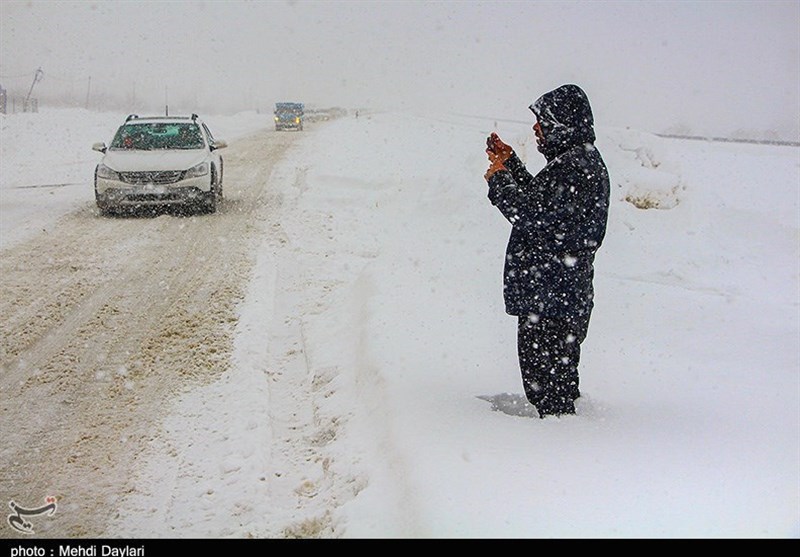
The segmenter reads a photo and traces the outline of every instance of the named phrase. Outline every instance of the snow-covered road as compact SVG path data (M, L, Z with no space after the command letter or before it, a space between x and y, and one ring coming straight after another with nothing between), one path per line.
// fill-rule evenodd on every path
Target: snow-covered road
M54 227L4 252L0 267L4 290L0 302L0 360L2 367L0 422L4 424L0 461L10 464L0 478L0 493L13 493L18 501L38 501L43 493L59 497L60 511L49 524L46 536L99 536L114 514L115 502L132 489L130 476L133 460L159 432L159 422L174 396L188 387L215 381L229 365L238 304L245 294L254 260L253 248L261 220L268 219L281 200L271 194L271 171L296 138L291 134L261 134L235 143L226 151L225 202L217 214L176 218L172 215L102 218L89 204L61 219ZM0 536L14 533L3 527Z

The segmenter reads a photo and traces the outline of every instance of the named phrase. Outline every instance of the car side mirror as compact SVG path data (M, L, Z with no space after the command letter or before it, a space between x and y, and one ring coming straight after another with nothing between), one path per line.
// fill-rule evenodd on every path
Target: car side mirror
M213 150L226 148L228 145L226 141L222 140L215 140L213 144L211 145L211 149Z
M102 153L106 153L107 149L107 145L103 142L93 143L92 148L94 150Z

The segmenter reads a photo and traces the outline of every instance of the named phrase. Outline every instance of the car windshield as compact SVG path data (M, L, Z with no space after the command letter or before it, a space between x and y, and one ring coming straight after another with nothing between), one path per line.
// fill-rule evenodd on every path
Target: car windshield
M278 104L275 110L276 114L303 114L303 109L302 105L298 104L290 103L285 104Z
M179 150L202 149L205 145L198 125L194 123L142 123L140 124L126 124L119 129L111 144L111 149L134 150Z

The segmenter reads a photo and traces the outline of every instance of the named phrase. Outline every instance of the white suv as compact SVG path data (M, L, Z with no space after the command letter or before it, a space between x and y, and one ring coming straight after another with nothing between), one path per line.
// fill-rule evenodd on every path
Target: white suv
M95 195L97 206L104 215L117 209L150 206L183 205L214 212L222 199L223 161L217 150L227 146L226 142L214 139L205 123L194 114L189 117L142 117L130 115L116 133L110 145L95 142L93 149L105 154L95 170Z

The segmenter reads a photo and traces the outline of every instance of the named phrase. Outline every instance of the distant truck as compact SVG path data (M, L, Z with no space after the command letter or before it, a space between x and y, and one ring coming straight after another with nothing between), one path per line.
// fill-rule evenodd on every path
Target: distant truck
M274 118L276 131L290 129L303 131L304 113L304 104L295 102L280 102L275 104Z

